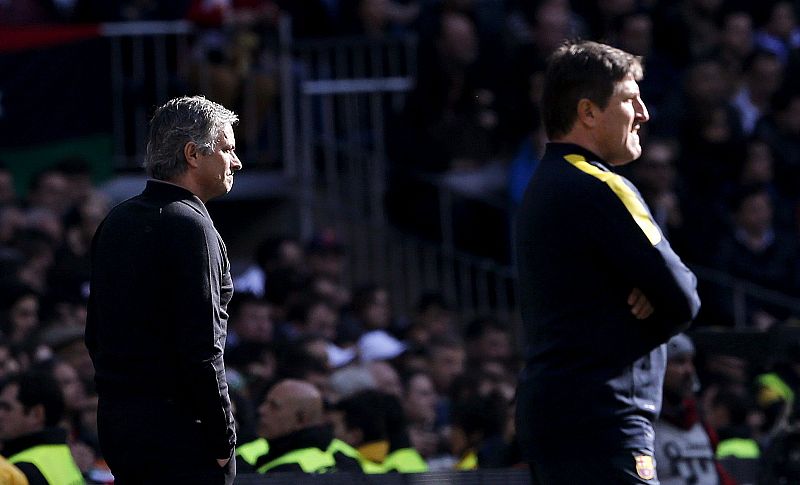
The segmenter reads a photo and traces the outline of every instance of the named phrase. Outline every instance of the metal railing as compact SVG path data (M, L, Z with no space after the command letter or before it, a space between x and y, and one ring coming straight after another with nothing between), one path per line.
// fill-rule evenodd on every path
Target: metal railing
M150 109L168 100L178 78L186 75L186 61L189 57L189 40L193 30L192 23L185 21L160 22L106 23L101 26L100 32L110 43L111 64L113 160L115 168L125 168L140 165L142 158Z
M453 199L466 196L451 189L444 181L421 177L419 182L433 185L439 194L440 239L432 243L400 232L389 225L383 207L387 176L385 128L387 114L402 108L406 93L413 88L416 77L416 38L412 36L379 39L347 38L295 41L292 37L289 18L283 17L272 35L277 56L279 95L266 119L268 143L260 143L261 131L251 129L244 135L245 145L256 151L245 154L248 159L280 159L278 166L294 188L301 238L309 238L316 228L333 225L350 245L348 279L350 283L373 281L390 286L395 304L401 311L411 309L422 290L438 289L466 316L490 312L510 321L516 318L516 282L512 266L459 251L454 240ZM188 22L147 22L126 24L104 24L102 31L111 43L114 159L116 168L138 166L142 157L148 111L174 94L177 86L187 86L190 51L195 29ZM800 316L800 301L707 268L693 268L703 282L730 293L735 328L747 328L747 299L758 299ZM244 91L243 106L251 105L253 92ZM274 151L268 158L256 152L263 149Z

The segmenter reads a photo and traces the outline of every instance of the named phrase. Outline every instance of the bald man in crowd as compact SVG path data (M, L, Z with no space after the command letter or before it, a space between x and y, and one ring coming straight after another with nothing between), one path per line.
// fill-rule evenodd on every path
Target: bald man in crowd
M277 383L268 393L263 403L259 408L260 429L269 443L269 452L257 459L255 466L259 473L267 473L284 471L312 473L327 473L335 471L348 471L361 472L361 467L357 460L339 451L338 447L332 446L335 442L332 427L325 422L322 396L315 386L305 381L290 379L285 379Z

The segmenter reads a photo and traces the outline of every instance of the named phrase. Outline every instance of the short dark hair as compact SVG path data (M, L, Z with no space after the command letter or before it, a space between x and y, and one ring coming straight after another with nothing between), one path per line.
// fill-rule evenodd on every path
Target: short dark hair
M342 400L337 404L336 408L344 413L344 421L347 427L353 429L360 429L365 443L389 438L389 430L387 424L387 416L389 401L388 395L380 391L368 389L359 392Z
M42 404L45 414L45 426L50 427L56 426L63 416L65 407L63 394L58 383L53 376L43 372L28 371L20 374L15 374L8 377L0 384L0 389L4 389L9 385L16 384L18 388L17 400L21 403L26 412L38 405Z
M589 41L567 41L550 56L545 76L541 107L542 119L547 135L551 140L565 135L572 129L577 117L576 107L578 102L585 97L604 109L612 96L615 84L630 74L638 81L642 78L643 71L641 58L605 44Z

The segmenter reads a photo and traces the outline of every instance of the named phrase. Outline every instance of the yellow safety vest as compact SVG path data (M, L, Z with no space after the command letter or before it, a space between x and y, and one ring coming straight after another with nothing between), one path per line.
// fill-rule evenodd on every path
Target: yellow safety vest
M344 455L354 459L359 463L364 473L375 474L386 472L381 465L367 459L353 447L345 442L336 438L334 438L329 445L327 452L333 455L338 452Z
M476 453L473 451L469 451L464 455L454 467L455 469L460 470L476 470L478 467L478 459Z
M272 469L285 464L298 464L304 473L327 473L334 470L336 465L333 455L314 447L291 451L265 464L258 468L258 473L265 473Z
M741 459L758 459L760 456L760 448L755 440L742 438L732 438L721 441L717 446L716 457L720 459L728 457L733 457Z
M37 445L11 456L7 459L14 464L25 462L32 463L39 470L50 485L85 485L85 481L72 456L69 447L65 444L48 444L44 445Z
M428 472L428 465L418 452L412 448L401 448L389 453L382 464L385 472L416 473Z
M251 465L255 465L258 458L268 453L269 449L268 441L264 438L258 438L236 448L236 455L241 457L246 462Z

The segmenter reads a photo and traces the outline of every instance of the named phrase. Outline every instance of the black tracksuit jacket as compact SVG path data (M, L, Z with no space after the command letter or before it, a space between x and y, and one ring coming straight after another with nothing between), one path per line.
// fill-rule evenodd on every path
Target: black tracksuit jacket
M574 144L550 143L527 189L516 217L516 244L520 289L520 302L526 337L526 367L521 376L518 400L518 432L532 452L573 449L584 443L599 452L641 447L652 450L652 423L660 410L665 361L665 342L673 335L687 328L700 309L695 277L672 250L655 223L636 188L592 153ZM639 288L654 306L654 313L645 320L634 319L627 299L633 288Z

